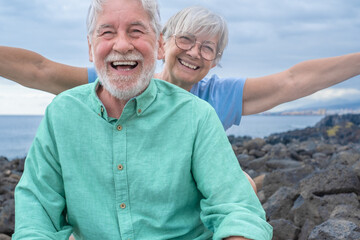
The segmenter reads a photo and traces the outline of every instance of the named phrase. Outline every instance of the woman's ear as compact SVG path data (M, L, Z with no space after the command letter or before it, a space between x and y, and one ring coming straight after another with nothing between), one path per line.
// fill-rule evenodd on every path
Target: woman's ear
M163 34L161 33L159 37L158 44L158 50L157 59L160 60L164 59L165 55L164 45Z

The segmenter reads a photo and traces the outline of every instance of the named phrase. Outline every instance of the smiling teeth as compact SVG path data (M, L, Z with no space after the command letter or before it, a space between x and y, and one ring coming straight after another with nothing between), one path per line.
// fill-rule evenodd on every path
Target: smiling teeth
M192 69L195 70L197 69L197 66L193 65L190 64L181 60L180 61L182 65L183 63L183 65Z
M113 62L113 65L116 66L126 65L135 66L136 64L137 63L133 61L129 61L127 62Z

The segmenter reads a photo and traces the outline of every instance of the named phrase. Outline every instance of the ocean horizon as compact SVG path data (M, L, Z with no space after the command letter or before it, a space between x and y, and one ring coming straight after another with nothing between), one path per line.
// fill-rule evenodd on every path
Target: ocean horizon
M39 115L31 116L33 115L0 115L0 155L10 160L17 158L25 157L32 143L43 116ZM242 118L240 126L233 126L226 131L227 135L242 136L248 136L254 138L258 137L262 138L274 133L283 132L296 129L302 129L311 126L313 126L325 116L276 116L254 115L249 116L245 116Z

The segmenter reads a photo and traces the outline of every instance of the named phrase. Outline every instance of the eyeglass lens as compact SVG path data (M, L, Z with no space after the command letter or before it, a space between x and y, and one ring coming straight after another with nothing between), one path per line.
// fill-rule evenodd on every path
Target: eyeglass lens
M178 47L183 50L189 50L193 48L196 44L196 40L195 36L189 35L175 35L175 42L177 46ZM210 61L215 59L216 57L216 44L212 42L208 41L205 41L201 43L200 48L200 55L205 59Z

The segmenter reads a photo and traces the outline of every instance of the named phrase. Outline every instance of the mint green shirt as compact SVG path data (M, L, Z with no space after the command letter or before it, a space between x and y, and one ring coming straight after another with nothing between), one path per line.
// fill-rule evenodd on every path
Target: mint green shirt
M128 102L119 119L111 119L96 94L97 82L78 87L63 93L56 97L47 109L25 163L24 173L15 191L16 213L16 224L13 239L67 239L73 231L76 239L96 240L133 239L221 239L228 236L242 236L259 240L272 239L272 229L265 219L265 214L261 205L240 167L221 124L214 110L206 102L175 86L160 80L153 79L145 92Z

